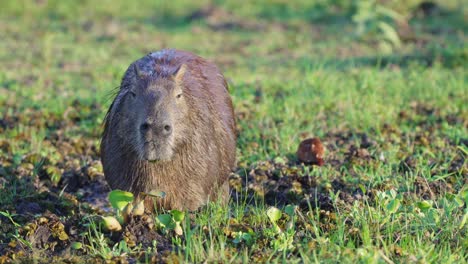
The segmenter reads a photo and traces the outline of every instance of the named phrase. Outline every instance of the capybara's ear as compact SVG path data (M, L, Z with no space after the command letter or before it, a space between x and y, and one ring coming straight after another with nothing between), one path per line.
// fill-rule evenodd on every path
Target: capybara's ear
M143 71L141 71L136 62L135 64L134 62L133 67L134 73L135 78L139 78L144 76L145 75Z
M173 76L175 77L173 77L176 83L177 84L181 83L186 72L186 66L187 65L183 64L174 72Z

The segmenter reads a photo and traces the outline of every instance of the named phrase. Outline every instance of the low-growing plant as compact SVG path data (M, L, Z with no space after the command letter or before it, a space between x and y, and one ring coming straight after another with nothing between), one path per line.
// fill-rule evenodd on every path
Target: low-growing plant
M396 21L402 20L405 18L397 12L375 0L365 0L363 1L355 1L355 12L352 19L356 26L356 34L361 38L369 37L378 42L379 46L383 52L388 53L401 46L401 41L396 29L395 26Z
M127 204L131 203L134 201L134 197L132 193L124 191L118 190L113 190L108 194L109 201L114 209L118 212L121 212Z
M166 233L170 230L174 231L176 235L180 236L183 234L183 230L181 224L185 217L185 212L184 212L177 210L172 210L168 213L162 214L158 214L156 217L157 223L164 233Z
M239 232L234 232L234 236L233 243L237 244L244 243L248 246L251 246L254 242L254 236L253 232L247 232L237 231Z
M277 223L280 218L281 218L282 214L281 210L275 207L270 207L266 212L267 215L270 221L271 222L276 233L281 233L282 231L278 224Z

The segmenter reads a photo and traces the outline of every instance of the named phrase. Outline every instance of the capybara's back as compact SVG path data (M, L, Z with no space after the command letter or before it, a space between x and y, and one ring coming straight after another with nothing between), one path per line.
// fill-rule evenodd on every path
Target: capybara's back
M206 203L209 198L216 198L219 194L224 198L228 198L228 177L235 165L236 142L234 113L226 82L223 76L216 66L200 57L188 52L175 50L163 50L149 54L131 64L123 77L120 89L106 115L104 131L101 143L101 156L106 179L112 189L127 190L140 197L141 192L162 191L166 193L166 197L157 201L157 206L169 209L185 209L194 210Z

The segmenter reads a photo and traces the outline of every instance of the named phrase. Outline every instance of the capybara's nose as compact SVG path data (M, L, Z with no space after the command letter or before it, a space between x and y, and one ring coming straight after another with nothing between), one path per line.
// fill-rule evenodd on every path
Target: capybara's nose
M163 128L161 133L166 136L169 136L172 132L172 126L168 124L165 124L162 126Z
M149 122L143 122L145 123L141 124L140 129L141 132L144 133L148 131L150 129L151 125Z
M147 121L140 125L140 132L144 134L150 130L153 133L164 136L169 136L172 132L172 126L168 123L163 123L155 124Z

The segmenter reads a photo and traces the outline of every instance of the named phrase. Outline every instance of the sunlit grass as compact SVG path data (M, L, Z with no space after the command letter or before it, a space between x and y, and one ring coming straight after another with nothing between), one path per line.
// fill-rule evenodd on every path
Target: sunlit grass
M320 204L310 204L297 210L293 217L289 216L282 205L275 205L283 212L279 221L280 233L266 214L271 205L266 198L253 196L254 182L247 182L239 195L233 195L228 208L215 203L189 215L183 224L184 238L169 233L164 234L174 246L172 255L166 257L192 263L210 262L367 263L401 262L462 263L468 258L467 220L466 157L468 103L465 37L466 30L460 29L458 12L451 11L450 19L412 20L426 44L408 42L390 56L383 55L374 43L359 41L354 34L354 27L347 13L348 3L337 0L333 8L311 1L298 1L287 7L284 1L263 1L241 4L237 1L214 1L219 7L230 11L228 20L240 23L237 27L214 28L210 23L223 22L223 13L212 22L202 19L189 20L194 11L207 6L209 1L172 1L139 1L138 5L123 1L86 1L79 5L70 1L5 1L0 8L0 119L0 137L0 211L7 214L23 201L41 201L48 194L62 196L65 186L59 185L40 193L36 191L49 176L38 173L42 161L35 161L31 170L27 156L32 153L69 166L62 173L86 173L92 155L79 152L90 151L82 141L90 142L97 148L102 127L101 123L123 74L130 63L151 51L168 48L189 50L214 61L222 70L228 81L236 112L239 134L237 175L244 183L258 173L272 176L290 177L288 169L298 169L302 176L316 180L315 192L303 189L311 202L320 195L329 199L333 209L322 209ZM116 243L85 213L81 224L88 231L80 235L86 250L69 252L105 259L145 254L146 261L157 255L156 242L148 248L127 248L123 240ZM295 152L300 141L311 136L319 137L327 147L325 167L304 166L295 162ZM0 236L0 253L19 231L10 219L0 218L5 236ZM362 148L364 135L374 142L367 150L370 158L356 161L346 157L353 147ZM41 216L12 215L12 219L23 225ZM273 172L263 169L261 162L283 164ZM458 1L448 1L442 6L453 9ZM62 157L63 141L71 146ZM31 257L40 256L40 250L35 249ZM400 7L410 11L410 2Z

